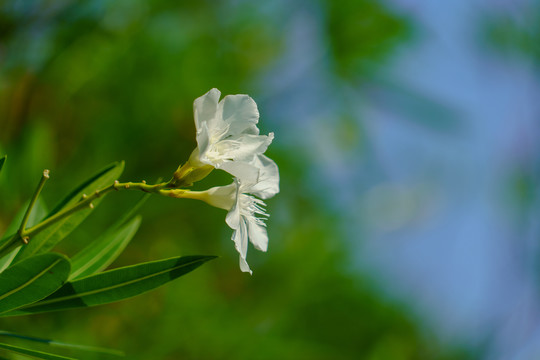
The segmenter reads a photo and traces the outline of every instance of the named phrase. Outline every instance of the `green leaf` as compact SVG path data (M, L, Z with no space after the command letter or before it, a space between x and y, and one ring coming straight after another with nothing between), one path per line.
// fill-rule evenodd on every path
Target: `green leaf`
M68 258L63 255L55 253L47 253L28 258L8 268L0 274L0 314L40 300L51 294L62 286L69 276L70 268L70 264Z
M88 246L78 253L72 259L72 272L70 276L70 280L81 278L102 271L114 261L122 252L134 236L140 225L141 221L141 217L136 217L124 226L106 232L96 240L91 242Z
M47 215L47 209L43 201L38 197L30 214L28 221L27 226L32 226L36 224ZM21 223L29 202L26 202L24 206L17 213L12 221L7 228L5 232L8 235L3 238L0 242L6 241L10 239L14 236L18 229ZM0 259L0 273L9 265L17 254L20 249L20 246L8 254Z
M90 213L92 209L88 208L79 211L47 228L31 238L29 242L18 254L15 261L19 261L35 254L45 252L50 250L84 220ZM124 166L124 162L119 162L110 165L93 176L68 195L48 216L49 217L66 207L77 203L81 199L83 194L88 194L112 184L122 173ZM102 199L98 197L93 203L95 208L99 204Z
M126 213L113 225L112 224L111 230L115 230L117 229L129 221L133 218L135 214L140 208L148 199L151 195L152 194L148 193L142 196L132 208ZM158 183L161 181L161 177L160 180L155 183Z
M39 302L24 307L0 316L12 316L94 306L114 302L138 295L153 289L192 271L207 261L216 257L214 256L186 256L144 263L111 270L67 283L56 292Z
M84 277L95 273L101 271L111 264L121 253L135 234L140 224L140 219L136 225L132 217L145 202L149 198L151 194L146 194L141 197L139 201L100 237L94 241L72 258L72 272L70 280ZM129 221L133 223L125 225Z
M1 273L11 264L13 260L21 249L21 246L18 246L0 259L0 273Z
M47 208L45 204L41 198L38 198L35 203L33 208L31 212L27 223L27 227L30 227L36 224L44 218L47 214ZM4 237L12 237L17 231L22 221L24 215L28 207L29 201L27 201L19 210L15 215L13 219L6 229L4 233L6 235L8 235Z
M0 331L0 336L14 338L26 341L35 342L51 346L71 349L104 354L119 356L125 356L124 352L117 350L105 348L76 344L60 342L58 341L30 336L22 335L6 331Z
M7 155L4 155L4 156L0 158L0 172L2 169L4 164L7 157Z
M63 199L51 212L49 216L58 212L68 205L75 203L80 199L83 193L89 194L98 189L102 188L107 185L109 185L120 176L124 168L124 161L115 162L105 167L81 184Z
M52 360L77 360L74 358L66 357L40 351L28 349L17 346L10 345L8 344L0 343L0 347L8 351L19 354L26 355L39 359Z

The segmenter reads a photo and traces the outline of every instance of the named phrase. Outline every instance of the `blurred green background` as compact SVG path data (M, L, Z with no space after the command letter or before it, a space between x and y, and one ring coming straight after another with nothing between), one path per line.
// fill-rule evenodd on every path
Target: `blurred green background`
M50 208L86 177L115 160L127 161L123 181L167 179L196 146L191 102L214 86L226 94L249 93L259 105L262 133L275 132L276 138L267 153L280 166L281 194L268 201L270 246L267 254L250 249L248 259L255 275L241 274L223 211L194 201L152 197L142 209L143 223L136 237L114 266L190 254L216 254L221 258L160 289L121 303L79 311L1 319L1 329L65 341L125 350L129 359L404 359L481 359L497 341L492 328L473 341L446 337L419 310L413 288L400 297L381 284L377 271L358 264L369 252L358 245L369 239L373 226L392 226L400 222L400 194L383 188L363 206L358 200L367 192L388 179L381 147L370 135L370 120L379 116L368 103L404 116L403 133L430 139L467 138L460 130L467 120L451 100L446 102L428 91L418 91L395 77L395 58L422 41L445 41L444 34L434 38L418 14L426 2L358 0L281 1L255 2L237 0L184 2L166 1L0 1L0 153L9 155L0 180L0 232L6 228L17 209L30 197L44 167L52 172L42 196ZM520 32L521 17L515 22L495 13L476 20L476 35L486 52L538 56L538 30ZM60 251L70 254L95 237L138 200L139 193L125 192L110 195L90 218L62 244ZM515 205L518 222L532 211L537 186L535 170L523 165L508 173L509 202ZM204 188L230 182L230 176L216 171L196 187ZM432 81L421 73L408 72L411 77ZM432 198L428 185L419 192ZM421 260L432 256L418 251ZM435 63L426 62L423 67L436 67Z

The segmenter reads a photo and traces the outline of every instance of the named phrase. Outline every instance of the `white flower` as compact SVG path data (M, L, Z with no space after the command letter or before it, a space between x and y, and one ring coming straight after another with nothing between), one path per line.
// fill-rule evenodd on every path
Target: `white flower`
M219 102L220 91L214 88L194 101L194 116L196 128L196 138L198 146L192 154L189 161L192 166L198 167L208 165L226 171L244 182L254 183L258 181L259 170L253 160L259 155L264 153L273 139L274 134L260 135L257 126L259 114L255 101L247 95L227 95Z
M269 216L264 212L265 203L260 199L268 199L279 192L279 172L275 162L263 154L273 139L274 134L260 135L257 126L259 115L256 103L248 95L229 95L219 101L221 93L217 89L213 89L194 101L194 114L196 129L197 148L192 153L187 163L178 168L170 183L174 189L163 190L170 196L180 198L189 198L202 200L214 206L227 210L226 222L233 230L232 239L240 256L240 267L242 271L252 273L246 260L249 241L260 251L266 251L268 246L268 237L264 221ZM205 191L191 191L181 188L201 179L208 175L215 168L224 170L235 177L234 182L226 186L215 187Z
M267 251L268 243L268 237L264 220L269 218L264 209L265 203L252 195L254 195L266 200L279 192L279 174L277 166L274 161L263 155L259 155L252 160L251 164L260 170L259 182L253 183L247 183L237 178L231 185L212 188L206 191L198 192L196 196L191 196L205 201L211 205L227 210L226 222L233 230L232 239L240 256L240 267L242 271L252 273L246 260L249 240L257 250Z

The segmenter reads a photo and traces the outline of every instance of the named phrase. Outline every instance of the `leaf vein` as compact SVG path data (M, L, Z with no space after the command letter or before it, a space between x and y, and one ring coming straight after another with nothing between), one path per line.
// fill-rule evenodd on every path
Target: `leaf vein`
M41 277L48 271L61 261L61 259L58 259L52 264L43 270L35 276L28 281L22 284L18 287L7 292L0 296L0 300L2 300L12 295L25 287L29 285Z
M78 298L83 298L87 296L102 292L110 291L110 290L122 287L154 277L161 275L165 273L185 267L201 261L201 258L184 264L163 270L159 272L150 274L146 276L117 284L107 287L85 292L62 297L43 301L20 308L22 310L31 308L35 306L40 306L47 305L70 300ZM78 281L82 281L85 279L80 279Z

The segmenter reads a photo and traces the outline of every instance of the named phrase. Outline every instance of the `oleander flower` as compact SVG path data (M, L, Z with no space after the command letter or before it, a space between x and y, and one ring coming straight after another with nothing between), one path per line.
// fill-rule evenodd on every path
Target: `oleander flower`
M203 178L215 168L224 170L244 182L255 183L259 176L259 169L254 165L256 157L264 153L274 138L274 134L260 135L257 126L259 114L255 101L247 95L227 95L219 102L221 92L214 88L194 101L194 115L196 130L197 147L192 153L187 163L176 171L174 177L176 186L188 185Z
M179 167L170 183L172 189L163 190L170 196L180 198L189 198L202 200L213 206L227 210L226 222L233 230L232 239L240 256L240 267L242 271L252 273L246 260L249 241L260 251L267 251L268 239L265 222L268 217L264 209L265 205L262 199L268 199L279 192L279 171L275 162L263 154L273 140L274 134L260 135L257 126L259 115L256 103L248 95L227 95L220 101L221 92L213 88L209 92L194 101L194 116L196 128L197 147L192 153L187 163ZM214 187L205 191L192 191L182 188L207 176L214 168L221 169L234 176L234 181L230 185Z
M205 191L187 191L177 190L181 197L192 198L202 200L213 206L227 210L226 224L233 229L232 239L239 254L240 267L242 271L252 273L247 261L248 242L252 243L257 250L267 252L268 244L268 237L265 222L269 215L265 211L265 203L260 199L268 199L279 192L279 175L278 168L274 161L264 155L258 155L249 163L259 169L259 176L257 182L250 182L237 178L230 185L214 187Z

